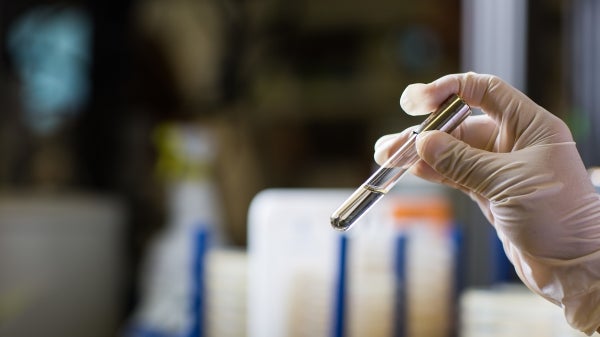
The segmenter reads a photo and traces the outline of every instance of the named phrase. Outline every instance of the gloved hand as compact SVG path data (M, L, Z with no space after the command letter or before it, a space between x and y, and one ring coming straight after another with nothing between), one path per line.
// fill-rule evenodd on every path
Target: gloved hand
M591 335L600 325L600 197L595 192L568 128L561 120L539 106L523 94L495 76L468 73L445 76L429 84L416 84L408 86L401 98L401 106L407 113L415 115L429 113L452 93L457 93L472 107L480 107L486 115L468 117L451 135L438 131L425 132L418 136L416 147L421 160L411 168L413 173L428 180L442 183L462 190L477 202L489 221L493 224L508 256L521 279L530 289L563 308L567 320L575 328ZM408 135L406 129L404 133L384 137L377 142L375 157L380 165L396 147L398 140Z

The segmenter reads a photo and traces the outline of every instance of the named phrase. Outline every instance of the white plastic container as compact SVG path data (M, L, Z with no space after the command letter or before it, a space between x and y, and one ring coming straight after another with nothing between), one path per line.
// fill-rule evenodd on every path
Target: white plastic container
M442 230L430 227L423 218L402 218L407 222L400 226L398 217L394 216L394 204L399 200L394 197L384 198L348 232L337 232L329 223L330 214L353 191L347 190L305 189L295 190L273 189L261 192L253 201L249 215L249 240L248 337L308 336L312 337L349 336L391 337L402 335L412 337L446 337L452 334L454 262L451 237Z

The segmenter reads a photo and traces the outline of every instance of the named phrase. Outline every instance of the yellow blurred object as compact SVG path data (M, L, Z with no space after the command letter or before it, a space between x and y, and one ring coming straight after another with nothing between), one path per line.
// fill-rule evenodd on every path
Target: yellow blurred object
M214 135L209 127L204 127L191 125L168 123L158 126L154 135L154 139L158 152L157 169L157 174L162 178L168 181L179 180L203 180L210 179L213 173L213 164L216 154Z

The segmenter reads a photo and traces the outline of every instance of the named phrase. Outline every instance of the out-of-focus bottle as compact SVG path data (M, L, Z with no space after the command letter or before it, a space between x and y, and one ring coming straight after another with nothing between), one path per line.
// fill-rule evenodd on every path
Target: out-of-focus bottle
M134 316L130 336L140 337L158 333L162 336L170 336L193 335L203 328L205 295L204 288L205 257L209 247L223 242L221 204L214 178L213 168L217 149L216 138L209 127L190 124L168 124L158 127L155 138L159 155L157 172L165 184L167 217L167 222L165 227L150 245L141 273L140 288L140 303Z

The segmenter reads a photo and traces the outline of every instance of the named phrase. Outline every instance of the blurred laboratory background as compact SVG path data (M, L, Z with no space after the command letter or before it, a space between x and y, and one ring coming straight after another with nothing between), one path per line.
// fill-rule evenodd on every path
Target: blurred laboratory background
M397 132L422 120L402 113L397 100L408 83L431 81L445 74L471 70L500 76L570 124L587 167L600 166L600 134L592 131L600 122L600 21L600 4L595 0L371 0L119 0L0 0L0 337L59 336L63 337L280 336L398 336L419 337L580 336L566 325L559 309L526 291L513 273L492 228L467 196L409 177L349 234L332 231L328 215L377 167L372 159L374 142L382 135Z

